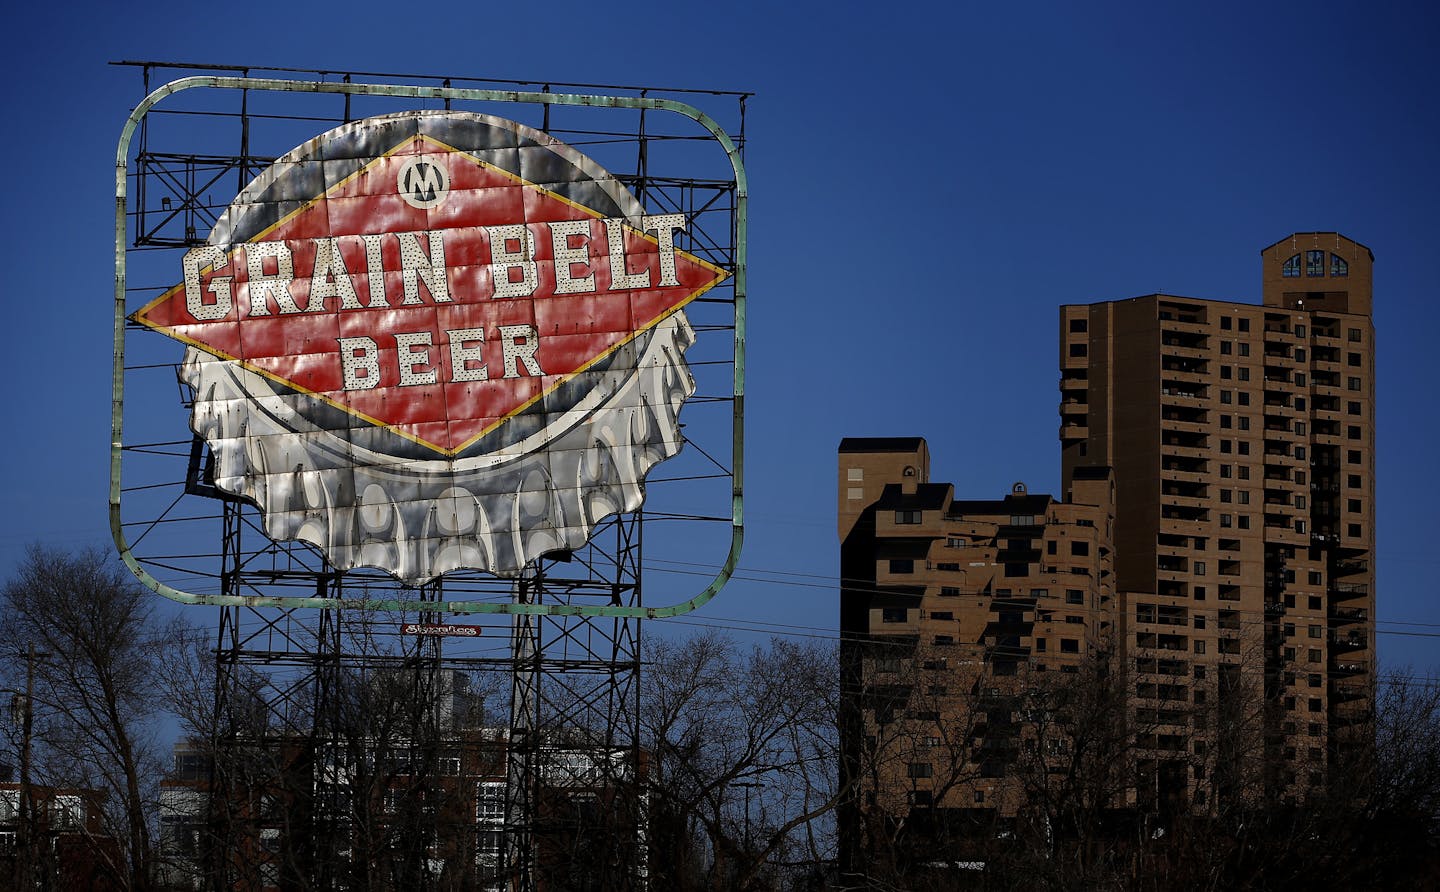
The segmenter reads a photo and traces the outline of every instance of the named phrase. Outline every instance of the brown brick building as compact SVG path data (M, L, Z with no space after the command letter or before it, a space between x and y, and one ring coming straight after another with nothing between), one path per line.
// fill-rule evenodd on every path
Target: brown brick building
M1000 500L957 501L950 485L929 482L929 447L919 438L848 438L840 444L838 475L845 772L861 792L841 816L842 854L877 850L890 828L937 810L996 818L1019 810L1026 757L1038 748L1040 770L1070 744L1046 739L1027 694L1089 664L1120 684L1125 755L1105 807L1206 811L1219 795L1299 800L1345 755L1351 730L1368 716L1374 692L1374 365L1370 250L1336 233L1301 233L1264 249L1260 305L1158 295L1060 308L1062 499L1030 494L1019 484Z
M1087 656L1110 651L1116 613L1111 541L1114 488L1108 470L1087 468L1075 473L1070 501L1031 493L1019 482L999 499L956 500L952 484L930 483L928 446L921 438L850 438L840 444L838 508L842 583L841 628L846 776L863 792L840 817L845 853L913 845L934 833L921 825L946 819L950 834L964 835L963 822L978 815L1013 816L1023 798L1017 765L1037 751L1036 729L1023 720L1025 691L1038 683L1040 674L1077 673ZM903 825L908 841L896 838Z
M1215 696L1243 701L1237 712L1263 713L1244 758L1265 768L1267 795L1285 797L1321 782L1335 745L1368 713L1374 682L1374 331L1371 319L1372 253L1338 233L1299 233L1263 250L1261 305L1156 295L1060 309L1062 475L1067 490L1092 464L1113 467L1116 480L1116 562L1120 656L1139 673L1166 665L1156 684L1180 681L1190 704ZM1204 753L1206 729L1177 726L1169 738ZM1154 699L1140 708L1164 708Z

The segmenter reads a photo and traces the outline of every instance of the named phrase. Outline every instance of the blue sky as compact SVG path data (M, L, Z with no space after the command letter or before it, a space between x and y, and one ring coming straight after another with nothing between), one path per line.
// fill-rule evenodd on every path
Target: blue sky
M1022 479L1034 492L1058 489L1056 307L1156 292L1258 302L1261 248L1294 231L1340 230L1376 253L1380 657L1440 670L1440 639L1397 633L1440 633L1440 605L1430 564L1440 492L1433 466L1440 434L1428 360L1440 322L1434 285L1440 254L1440 68L1434 56L1440 25L1429 4L929 4L676 4L515 6L522 18L498 19L495 6L417 7L365 1L324 6L132 4L24 4L0 37L10 135L1 149L7 180L0 251L12 344L0 361L13 400L1 480L0 573L8 573L29 541L106 545L113 155L122 120L142 94L137 71L105 63L134 59L750 90L748 167L752 182L748 542L741 564L772 581L736 583L702 614L720 623L739 617L823 631L836 626L835 449L844 435L924 435L931 443L934 479L953 481L962 497L989 497Z

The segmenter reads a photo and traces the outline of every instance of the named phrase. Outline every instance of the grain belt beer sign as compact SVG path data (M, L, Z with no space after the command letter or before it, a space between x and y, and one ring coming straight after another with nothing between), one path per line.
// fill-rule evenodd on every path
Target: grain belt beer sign
M646 473L681 448L678 414L695 387L683 356L695 337L683 307L725 278L724 271L681 249L688 222L681 214L649 214L618 181L583 154L539 131L499 118L460 112L414 112L362 120L327 132L283 156L236 197L203 245L185 252L173 287L132 316L135 321L188 344L180 375L196 394L191 425L215 453L217 487L256 502L272 539L313 542L336 567L376 566L413 585L462 566L513 576L542 553L583 546L599 519L640 506Z

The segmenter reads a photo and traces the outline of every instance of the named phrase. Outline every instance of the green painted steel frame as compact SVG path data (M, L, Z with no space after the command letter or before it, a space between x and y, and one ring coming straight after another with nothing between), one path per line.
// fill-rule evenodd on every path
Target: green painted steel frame
M169 82L152 92L131 112L120 137L116 159L114 351L112 378L112 437L110 447L109 518L113 539L124 562L143 583L161 595L181 603L217 606L265 606L299 608L438 611L459 614L538 614L652 618L676 616L693 611L714 597L731 577L737 565L743 541L743 484L747 180L738 148L716 121L692 106L673 100L635 97L466 89L404 85L334 83L239 77L196 76ZM121 524L121 485L125 352L128 156L133 135L142 118L163 99L182 91L201 87L261 91L373 95L400 98L502 102L656 110L677 113L704 126L725 151L734 171L736 192L735 269L733 279L735 311L732 435L732 482L731 543L723 567L702 591L682 603L659 607L637 607L527 604L467 601L425 601L401 599L355 599L193 594L174 588L154 578L133 554Z

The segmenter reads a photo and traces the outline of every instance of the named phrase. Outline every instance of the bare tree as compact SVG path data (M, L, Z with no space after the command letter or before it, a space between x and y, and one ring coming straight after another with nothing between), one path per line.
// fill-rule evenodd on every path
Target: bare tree
M781 882L780 867L798 861L813 863L831 857L834 836L828 818L838 802L837 667L833 648L780 640L746 651L723 635L709 633L681 641L660 641L652 645L641 705L641 727L649 762L652 883L667 889L769 889Z
M1 592L0 643L7 686L16 687L26 670L18 655L32 646L45 655L33 665L35 774L47 786L96 789L105 795L105 832L118 846L96 840L92 853L107 864L113 882L138 891L149 887L154 850L151 820L158 777L157 734L163 690L161 671L171 645L164 626L153 610L154 599L113 557L96 550L74 552L34 545Z

